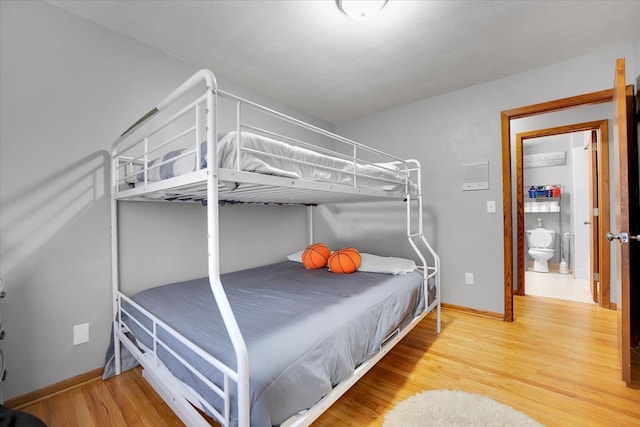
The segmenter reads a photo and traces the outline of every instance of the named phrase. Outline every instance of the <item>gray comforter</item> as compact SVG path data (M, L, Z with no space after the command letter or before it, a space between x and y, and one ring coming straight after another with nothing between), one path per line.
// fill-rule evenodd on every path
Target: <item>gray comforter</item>
M222 281L248 348L250 375L251 425L255 427L278 425L291 416L313 405L378 350L381 344L395 329L406 324L425 308L421 273L415 272L398 276L375 273L358 272L348 275L333 274L325 270L307 270L299 263L287 261L280 263L222 275ZM186 337L231 367L235 367L235 353L214 302L207 277L149 289L136 295L133 299ZM183 367L168 352L160 350L159 356L176 377L188 384L216 407L220 407L221 400L205 388L197 378ZM172 343L172 347L208 377L220 385L222 376L160 329L158 334ZM138 340L150 348L152 340L129 320L128 325ZM149 327L151 322L139 313L135 316ZM232 405L232 420L236 420L237 415Z

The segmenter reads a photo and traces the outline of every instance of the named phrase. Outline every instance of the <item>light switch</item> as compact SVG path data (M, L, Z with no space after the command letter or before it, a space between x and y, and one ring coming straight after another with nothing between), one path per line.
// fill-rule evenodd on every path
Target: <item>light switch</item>
M473 273L465 272L465 285L474 285L474 275Z
M496 206L495 201L487 201L487 213L496 213Z

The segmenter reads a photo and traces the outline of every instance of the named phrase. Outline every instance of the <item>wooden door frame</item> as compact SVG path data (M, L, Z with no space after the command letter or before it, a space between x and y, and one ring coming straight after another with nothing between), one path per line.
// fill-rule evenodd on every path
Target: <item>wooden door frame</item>
M600 144L600 140L605 132L592 129L590 132L589 143L590 152L589 161L590 193L590 209L599 209L603 202L597 196L602 193L598 183L602 180L599 175L604 174L605 166L607 178L609 177L608 151L608 144ZM594 277L594 272L601 274L603 278L608 277L608 284L607 291L610 287L610 275L605 277L604 273L600 273L601 267L604 263L601 259L601 255L604 248L604 242L599 232L606 222L592 212L591 214L590 247L590 282L592 301L598 304L603 305L602 291L604 284ZM607 164L603 160L598 158L604 155L597 152L606 147ZM610 256L606 267L610 267ZM608 206L608 213L610 216L610 206ZM603 168L601 173L597 168ZM608 139L608 127L606 133Z
M598 131L600 137L597 141L597 150L599 157L596 171L590 172L597 176L597 200L590 202L599 208L595 241L597 248L602 249L606 242L607 248L609 244L606 237L610 222L609 161L608 119L601 120L523 132L516 135L515 148L516 163L517 235L517 288L514 294L525 295L525 266L524 219L524 195L523 144L525 140L534 138L586 131ZM610 250L598 250L596 255L600 270L600 290L597 296L601 306L609 308L610 302ZM594 258L595 251L591 250L591 257ZM593 219L592 211L592 223L596 223Z
M504 236L503 248L504 256L504 321L513 321L513 269L513 244L512 195L511 150L510 120L559 111L578 107L609 102L613 100L613 88L600 91L517 108L503 111L501 113L502 166L503 182L503 214Z

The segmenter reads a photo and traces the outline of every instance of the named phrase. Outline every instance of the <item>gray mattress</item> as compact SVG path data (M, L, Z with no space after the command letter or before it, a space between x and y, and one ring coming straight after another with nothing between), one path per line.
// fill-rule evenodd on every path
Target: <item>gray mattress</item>
M299 263L287 261L280 263L222 275L222 282L248 348L250 375L251 425L255 427L278 425L293 415L312 406L377 351L386 338L397 328L406 324L425 309L421 272L399 275L359 272L348 275L333 274L325 270L307 270ZM214 302L207 277L145 290L133 297L135 301L182 334L231 367L235 369L235 353ZM165 351L158 351L161 359L177 378L188 384L216 407L220 409L221 399L206 390L197 378L178 363ZM182 345L169 338L161 329L158 334L173 343L172 347L209 378L220 385L221 377ZM151 342L142 330L129 320L128 325L137 339L150 348ZM127 307L147 327L151 322L131 307ZM232 408L232 425L238 416Z

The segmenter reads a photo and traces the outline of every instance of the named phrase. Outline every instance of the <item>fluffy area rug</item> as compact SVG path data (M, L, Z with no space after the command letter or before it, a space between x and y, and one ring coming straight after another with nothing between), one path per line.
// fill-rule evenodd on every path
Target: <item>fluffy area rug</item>
M479 426L488 427L514 427L542 427L542 425L525 414L489 398L481 395L455 390L433 390L419 393L397 404L385 417L383 427L424 427L428 426L465 427Z

